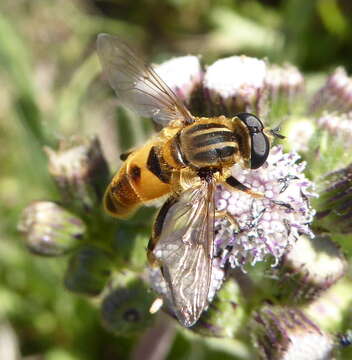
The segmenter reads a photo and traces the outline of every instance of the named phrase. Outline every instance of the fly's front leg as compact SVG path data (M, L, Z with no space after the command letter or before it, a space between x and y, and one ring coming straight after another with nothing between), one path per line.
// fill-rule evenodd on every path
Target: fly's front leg
M224 185L226 185L231 188L231 190L235 189L235 190L243 192L250 195L255 198L261 199L264 198L264 194L257 192L254 191L240 182L235 178L232 176L230 176L226 178ZM226 218L230 223L235 231L239 231L240 228L237 219L230 213L226 210L221 210L223 211L217 211L215 215L216 218Z
M259 199L265 199L265 198L275 205L283 207L288 210L293 210L292 206L288 203L278 200L274 200L266 198L264 194L260 192L257 192L251 189L240 182L235 178L232 176L230 176L226 179L224 184L238 191L240 191L252 196L253 197Z
M233 176L229 176L225 181L225 185L227 185L233 189L243 192L250 195L255 198L262 199L265 197L263 193L257 192L251 189L243 184L234 177Z

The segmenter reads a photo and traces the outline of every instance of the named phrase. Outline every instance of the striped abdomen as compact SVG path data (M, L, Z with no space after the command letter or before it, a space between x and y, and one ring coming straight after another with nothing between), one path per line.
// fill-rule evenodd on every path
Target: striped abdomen
M120 218L128 217L135 210L141 205L171 192L171 183L172 169L164 162L158 147L151 142L132 152L128 157L112 180L104 196L104 206L106 211L111 215Z
M235 163L239 155L239 150L237 140L234 132L215 118L197 122L184 128L180 133L179 138L179 146L182 152L184 159L191 165L197 168L208 167L219 167Z

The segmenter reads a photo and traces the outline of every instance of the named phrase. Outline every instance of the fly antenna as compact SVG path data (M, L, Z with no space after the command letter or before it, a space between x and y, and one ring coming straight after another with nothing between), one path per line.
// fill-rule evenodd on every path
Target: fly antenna
M281 139L285 139L286 137L284 135L280 134L281 126L281 124L280 124L274 128L269 130L270 133L275 137Z

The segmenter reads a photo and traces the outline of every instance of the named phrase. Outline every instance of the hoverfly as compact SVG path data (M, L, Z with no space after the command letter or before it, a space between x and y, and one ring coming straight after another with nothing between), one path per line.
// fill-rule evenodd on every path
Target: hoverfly
M220 116L207 118L193 116L184 104L157 74L153 67L146 65L121 39L105 34L99 34L97 42L97 51L104 70L111 86L115 91L121 103L141 116L152 118L154 122L164 128L143 146L121 156L123 163L108 187L103 200L105 209L110 215L120 218L126 218L141 205L169 194L168 198L157 214L153 227L151 239L148 246L148 258L150 263L159 267L168 287L175 313L179 321L186 327L193 326L209 303L208 298L212 274L212 261L214 254L214 224L216 216L221 215L216 212L214 201L216 185L220 183L239 191L243 191L254 196L260 196L231 176L230 168L237 162L245 168L256 169L263 165L269 155L271 131L266 129L257 117L248 113L240 113L230 118Z

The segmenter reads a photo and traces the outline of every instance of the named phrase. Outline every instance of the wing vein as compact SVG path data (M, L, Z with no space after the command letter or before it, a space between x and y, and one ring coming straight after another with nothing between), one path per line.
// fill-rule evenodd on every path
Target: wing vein
M116 37L105 34L99 34L97 42L97 50L104 70L111 86L115 91L121 103L133 110L141 116L150 117L160 125L165 126L171 122L177 120L187 124L192 123L194 119L183 103L168 85L164 82L153 68L147 65L142 61L138 57L126 44Z
M214 235L213 231L214 223L214 181L204 182L196 188L190 189L180 194L176 202L171 206L166 215L158 241L153 251L163 269L163 273L171 294L171 300L178 318L185 326L190 326L195 323L208 304L208 298L212 272L213 243Z

